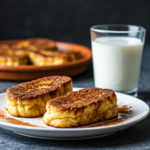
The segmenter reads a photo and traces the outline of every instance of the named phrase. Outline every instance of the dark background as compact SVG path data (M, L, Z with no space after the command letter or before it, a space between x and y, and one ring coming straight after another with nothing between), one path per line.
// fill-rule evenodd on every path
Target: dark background
M47 37L58 40L80 43L84 45L90 46L90 34L89 29L92 25L99 24L132 24L144 26L147 30L146 44L143 54L143 60L141 69L141 73L139 85L139 98L143 99L150 107L150 62L149 64L150 56L150 0L0 0L0 40L15 39L34 37ZM16 150L20 149L25 150L47 150L51 149L56 150L60 149L65 150L75 149L82 150L95 150L99 149L108 150L150 150L150 114L147 118L134 126L128 129L107 137L87 140L75 141L59 141L36 139L29 138L17 135L9 131L0 128L0 150ZM73 83L74 87L90 87L94 86L92 72L92 66L91 64L87 71L80 75L73 77ZM0 81L0 93L5 92L10 87L18 84L21 82Z
M90 34L89 29L92 25L99 24L131 24L144 26L147 30L146 43L150 43L150 0L0 0L0 40L25 38L32 37L48 37L57 40L69 41L79 43L90 46Z

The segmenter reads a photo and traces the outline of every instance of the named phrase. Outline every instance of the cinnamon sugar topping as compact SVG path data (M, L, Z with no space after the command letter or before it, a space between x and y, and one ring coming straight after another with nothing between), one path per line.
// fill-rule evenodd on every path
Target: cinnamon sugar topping
M106 100L108 98L110 100L111 100L116 96L113 90L107 89L97 88L91 87L93 88L89 88L83 89L78 91L70 92L66 95L61 97L56 97L58 98L53 99L50 101L48 101L47 106L51 106L59 109L66 110L68 109L69 110L80 108L83 109L88 105L95 103L96 105L99 102Z
M25 122L24 122L20 120L14 119L16 118L7 117L6 112L4 110L0 110L0 120L4 122L17 125L21 125L25 126L34 127L46 128L46 127L35 125Z
M7 94L8 98L12 99L15 98L18 100L22 100L24 99L28 100L34 98L35 98L41 95L41 96L48 93L53 93L58 91L56 90L60 88L59 87L66 84L73 81L72 80L70 77L66 76L48 76L50 77L46 77L35 80L33 80L29 82L25 82L18 85L12 87L7 90Z

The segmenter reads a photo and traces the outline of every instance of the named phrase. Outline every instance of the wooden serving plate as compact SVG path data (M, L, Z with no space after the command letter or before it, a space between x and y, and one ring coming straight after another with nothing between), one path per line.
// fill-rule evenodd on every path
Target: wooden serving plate
M42 67L32 65L28 65L12 66L0 66L0 79L5 80L25 80L29 80L36 79L42 77L54 75L61 75L74 76L79 74L83 72L87 69L89 63L91 63L92 57L91 51L88 47L77 44L66 42L57 41L57 48L68 49L82 52L83 58L78 60L61 65L49 66L40 66ZM6 41L0 41L0 44L14 44L22 40L8 40Z

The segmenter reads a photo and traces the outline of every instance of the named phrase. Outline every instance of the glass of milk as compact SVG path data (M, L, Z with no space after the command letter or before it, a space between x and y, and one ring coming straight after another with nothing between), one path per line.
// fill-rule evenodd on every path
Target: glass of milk
M137 96L139 78L140 72L141 62L146 31L144 27L132 25L95 25L90 28L91 30L91 41L92 47L93 67L94 77L95 87L105 88L112 89L115 91L125 93L130 95Z

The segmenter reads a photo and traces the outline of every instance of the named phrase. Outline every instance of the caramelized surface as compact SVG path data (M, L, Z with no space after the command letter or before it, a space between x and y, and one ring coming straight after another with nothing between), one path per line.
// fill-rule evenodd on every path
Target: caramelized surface
M18 43L18 46L22 47L26 47L30 48L30 50L38 51L39 50L44 49L51 50L56 49L56 42L47 38L29 38L31 39L24 40Z
M48 101L59 96L65 95L69 92L72 91L72 79L66 76L50 76L48 77L43 78L36 80L34 80L30 82L26 82L12 87L7 90L6 98L7 102L7 109L10 114L14 116L29 117L36 117L44 115L44 114L46 111L46 107L47 101Z
M42 50L38 52L33 52L34 54L38 54L40 56L44 57L45 59L57 57L65 58L69 59L67 60L71 59L68 53L60 51L52 51Z
M117 98L115 94L112 90L107 89L93 88L89 88L85 89L73 92L69 92L67 95L63 96L53 99L50 101L48 101L46 106L47 110L45 114L44 115L43 120L46 125L63 128L74 127L82 126L83 125L87 125L100 121L108 120L117 117L118 113L117 106Z
M0 65L7 65L11 66L16 65L26 65L29 63L38 66L43 66L60 65L73 61L77 60L83 57L81 53L77 51L61 49L58 49L56 46L56 42L52 40L45 38L32 38L24 40L12 45L6 44L0 45Z
M54 99L54 100L49 101L47 105L50 106L52 106L56 108L63 109L68 109L70 110L76 108L81 108L86 106L92 103L103 101L107 98L111 100L112 97L115 97L115 92L114 94L113 90L108 89L104 89L96 88L92 87L94 88L88 88L81 90L73 92L69 92L66 96L59 97Z
M17 65L23 65L27 64L29 59L27 54L27 50L24 48L19 48L13 45L0 45L0 65L6 65L10 66Z
M42 51L35 52L31 51L29 52L29 56L33 64L39 66L55 65L59 65L72 61L77 60L76 53L72 52L61 51L57 50L58 51L54 51L40 50Z
M46 94L50 92L50 93L55 95L57 91L57 89L61 86L66 84L73 81L72 80L70 77L64 76L48 76L50 77L46 77L28 82L22 83L16 86L14 86L10 88L7 90L7 94L8 98L15 98L20 100L27 99L31 99L39 96L42 95Z

